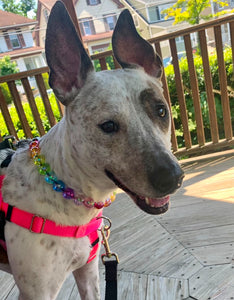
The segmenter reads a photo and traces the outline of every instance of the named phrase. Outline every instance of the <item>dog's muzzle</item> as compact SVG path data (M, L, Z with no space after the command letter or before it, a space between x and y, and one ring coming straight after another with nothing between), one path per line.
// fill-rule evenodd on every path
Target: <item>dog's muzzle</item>
M169 173L163 169L164 170L159 170L161 173L159 177L157 174L156 180L154 176L154 178L150 178L150 181L154 187L157 192L158 190L159 197L154 198L142 196L137 194L131 190L118 179L116 178L114 174L107 170L105 170L106 174L115 184L117 186L128 194L134 201L138 206L141 209L147 213L157 215L155 214L160 214L164 213L168 210L169 206L170 194L174 192L181 186L183 180L184 174L182 170L179 165L175 165L173 171ZM165 169L169 171L169 168Z

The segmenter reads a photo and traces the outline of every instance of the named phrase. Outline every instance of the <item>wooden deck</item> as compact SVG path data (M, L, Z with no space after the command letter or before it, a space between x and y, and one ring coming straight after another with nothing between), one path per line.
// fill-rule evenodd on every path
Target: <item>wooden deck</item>
M104 214L112 219L113 225L110 240L111 250L118 253L120 259L118 281L118 299L133 300L178 300L182 299L213 300L223 300L234 299L234 149L205 159L193 159L183 162L186 175L183 187L178 193L171 198L171 208L166 214L159 216L148 215L139 210L125 194L120 193L111 207L105 210ZM0 299L17 300L18 291L11 276L0 271ZM64 284L57 300L80 299L71 275ZM104 284L103 267L100 265L102 299L104 299Z

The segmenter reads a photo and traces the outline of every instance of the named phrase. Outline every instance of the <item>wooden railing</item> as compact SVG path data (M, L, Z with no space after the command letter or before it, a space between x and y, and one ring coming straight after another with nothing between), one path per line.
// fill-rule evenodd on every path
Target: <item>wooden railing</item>
M177 156L192 155L196 155L225 148L234 146L233 127L234 122L231 118L230 101L228 91L227 77L223 53L223 44L221 30L221 26L227 23L230 33L230 46L232 50L232 56L234 59L234 16L230 15L207 23L191 27L175 32L150 39L149 41L155 48L158 53L162 56L162 44L169 40L169 46L171 54L175 77L176 91L180 113L183 132L184 146L179 145L174 123L172 118L172 149ZM40 136L46 133L42 123L29 82L28 78L33 76L36 81L40 95L43 101L48 119L51 126L56 123L42 76L42 74L50 71L47 67L39 69L0 77L0 83L6 82L9 88L24 132L26 137L31 138L33 135L23 109L21 98L16 87L16 82L20 80L22 84L36 124ZM178 37L183 38L185 47L187 61L195 115L196 129L196 144L194 145L191 138L188 116L189 113L185 98L185 87L183 83L179 62L176 41ZM217 55L220 91L223 115L224 138L220 139L214 94L213 84L209 60L209 54L206 35L207 30L211 30L214 34L214 38ZM200 42L200 49L204 73L206 97L209 111L210 133L210 140L207 139L204 133L203 117L202 112L200 94L197 75L194 63L194 57L191 38L191 33L198 34ZM13 124L12 119L1 89L0 90L0 109L8 129L8 133L17 137L17 131ZM102 70L108 69L107 62L107 58L112 56L112 51L102 52L91 56L92 60L98 60ZM169 91L167 79L164 72L162 79L165 97L171 108L171 96ZM115 69L119 67L117 62L113 59ZM60 109L61 117L63 114L63 108L60 104ZM0 134L0 140L2 139Z

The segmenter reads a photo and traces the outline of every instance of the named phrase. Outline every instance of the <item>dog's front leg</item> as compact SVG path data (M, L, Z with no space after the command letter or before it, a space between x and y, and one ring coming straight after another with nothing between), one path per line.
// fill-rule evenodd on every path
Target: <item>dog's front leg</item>
M99 276L98 267L98 255L95 259L81 268L74 271L73 274L77 283L78 289L82 300L100 300Z

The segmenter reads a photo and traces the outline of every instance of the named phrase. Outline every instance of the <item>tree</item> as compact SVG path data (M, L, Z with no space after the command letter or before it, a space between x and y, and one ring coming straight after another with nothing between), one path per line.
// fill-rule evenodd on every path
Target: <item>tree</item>
M18 3L17 4L15 0L1 0L3 10L6 11L21 15L27 17L28 12L34 9L35 7L35 0L22 0Z
M15 3L15 1L13 0L3 0L1 1L2 3L2 7L4 11L13 12L11 13L19 14L19 4Z
M0 60L0 76L2 76L12 74L19 72L19 70L16 63L11 61L9 56L5 56L1 59ZM8 86L6 82L0 84L0 88L2 92L7 103L8 104L12 103L13 99Z
M12 61L11 60L9 56L5 56L1 59L0 60L0 76L2 76L16 73L20 70L18 70L16 62Z
M35 4L34 0L21 0L20 8L22 12L23 15L27 17L27 13L35 8Z
M201 20L208 20L214 17L216 17L220 15L232 12L233 11L228 11L226 10L219 12L215 14L205 14L203 13L205 9L211 7L211 1L209 0L178 0L174 5L163 11L166 15L165 19L167 19L173 17L175 18L174 24L177 24L183 22L187 22L192 25L199 24ZM229 5L228 4L227 0L222 1L220 0L214 0L212 1L221 7L225 7Z

